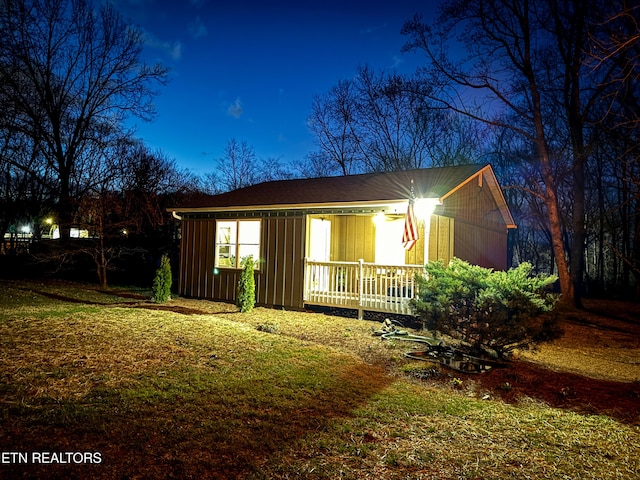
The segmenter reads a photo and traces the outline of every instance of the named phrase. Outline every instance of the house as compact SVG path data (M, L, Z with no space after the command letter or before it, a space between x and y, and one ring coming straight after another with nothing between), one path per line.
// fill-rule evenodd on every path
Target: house
M335 177L286 180L267 182L204 198L192 204L170 209L182 222L181 259L179 270L179 295L235 303L242 258L251 255L257 260L255 274L257 304L292 309L303 309L309 304L357 309L361 315L364 310L405 314L410 312L409 300L416 294L415 276L427 261L441 259L447 262L454 256L477 265L499 269L506 269L508 230L516 227L492 168L487 164L436 168ZM404 233L409 217L415 221L414 233L418 238L405 248Z

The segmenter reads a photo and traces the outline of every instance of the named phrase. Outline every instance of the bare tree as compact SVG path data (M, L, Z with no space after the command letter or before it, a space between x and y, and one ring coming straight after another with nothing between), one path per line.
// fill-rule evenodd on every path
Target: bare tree
M245 187L259 182L290 178L294 176L282 165L279 158L270 157L266 158L259 158L256 154L254 148L245 141L240 141L232 137L225 146L223 155L215 160L215 171L204 175L204 188L207 192L215 194Z
M152 87L166 82L167 69L160 65L148 66L140 60L143 38L141 31L126 23L110 3L106 3L97 12L89 0L0 0L0 70L2 98L11 98L16 112L13 128L34 140L55 176L50 183L56 193L61 237L68 237L74 210L74 189L79 178L88 178L87 169L94 168L95 150L103 147L108 135L116 131L129 114L150 120L155 112L151 99L157 93Z
M347 175L358 172L362 167L361 150L359 146L359 136L356 132L357 128L356 98L354 82L346 80L338 82L327 94L321 96L315 96L312 105L312 112L308 120L308 126L315 135L320 153L309 160L321 162L311 170L326 173L334 170L328 165L334 165L341 175Z
M427 153L429 136L437 114L425 102L425 97L417 93L413 81L394 73L373 71L369 66L359 67L356 76L352 79L338 82L326 95L314 97L309 123L310 129L315 135L321 157L328 161L343 175L367 171L395 171L421 167L430 163Z
M358 71L356 87L357 93L357 116L360 138L358 144L362 151L366 170L372 171L394 171L418 168L428 163L426 156L428 133L432 111L426 103L423 95L418 95L411 81L397 74L375 73L371 68L361 67Z
M126 227L129 236L137 236L144 240L158 235L167 224L170 217L166 211L176 195L189 193L196 190L197 179L191 174L179 168L174 159L169 158L161 151L152 151L139 141L134 141L123 154L123 162L116 189L121 195L123 215L127 221Z
M605 78L608 96L610 103L609 110L614 116L617 126L621 126L627 129L636 129L640 124L640 5L627 0L613 0L604 4L600 5L601 19L597 29L589 32L590 38L590 47L589 52L593 61L592 66L595 71L605 69L611 73Z
M581 282L584 245L584 172L587 150L584 134L590 108L599 99L599 92L587 78L585 50L594 2L586 0L559 2L544 0L454 0L444 5L437 20L431 25L424 24L419 16L406 24L403 31L410 39L405 50L420 50L426 54L427 63L421 72L437 89L426 94L431 101L475 120L506 129L528 141L534 147L538 180L531 191L544 202L553 253L564 302L580 304L578 286ZM565 185L569 187L568 197L572 200L572 214L567 218L561 205ZM564 165L566 157L571 159L569 169ZM453 55L459 49L465 53L460 56Z
M331 177L343 174L343 172L337 169L336 165L332 159L322 151L314 151L316 152L311 152L305 156L304 160L296 165L296 170L301 177L306 178Z
M78 220L90 235L75 252L88 255L93 261L101 288L107 286L107 275L112 265L121 262L123 258L154 256L153 250L170 248L168 225L171 216L167 211L176 193L186 194L193 189L194 179L176 166L175 162L159 151L153 152L139 141L125 138L111 148L104 149L101 164L104 171L100 173L101 182L92 184L79 201Z
M210 173L205 176L209 185L208 190L213 193L218 193L238 189L255 183L259 173L258 160L254 150L247 142L231 138L225 146L223 156L216 159L214 172Z

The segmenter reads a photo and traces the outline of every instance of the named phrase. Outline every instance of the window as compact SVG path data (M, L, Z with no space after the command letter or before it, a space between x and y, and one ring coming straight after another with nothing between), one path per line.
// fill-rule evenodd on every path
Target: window
M216 267L225 268L241 268L242 259L252 255L257 267L260 254L260 220L226 220L217 222L217 229L215 251Z

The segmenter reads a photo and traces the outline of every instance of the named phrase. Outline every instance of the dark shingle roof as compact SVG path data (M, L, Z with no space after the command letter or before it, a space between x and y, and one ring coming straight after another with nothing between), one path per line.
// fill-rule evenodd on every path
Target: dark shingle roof
M384 201L409 199L412 179L414 186L415 196L419 198L441 198L488 165L475 164L460 166L410 170L395 172L385 172L335 177L283 180L261 183L225 193L201 198L188 205L182 205L174 210L198 208L243 207L251 206L290 205Z

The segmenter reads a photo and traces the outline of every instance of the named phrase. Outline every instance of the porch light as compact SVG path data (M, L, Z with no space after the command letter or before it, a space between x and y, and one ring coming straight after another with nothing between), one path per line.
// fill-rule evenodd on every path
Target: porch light
M376 225L379 225L386 221L386 216L384 212L383 211L379 211L374 217L373 220Z
M440 200L436 198L420 198L415 200L414 208L414 212L417 218L422 219L428 219L434 212L436 207L441 204Z

